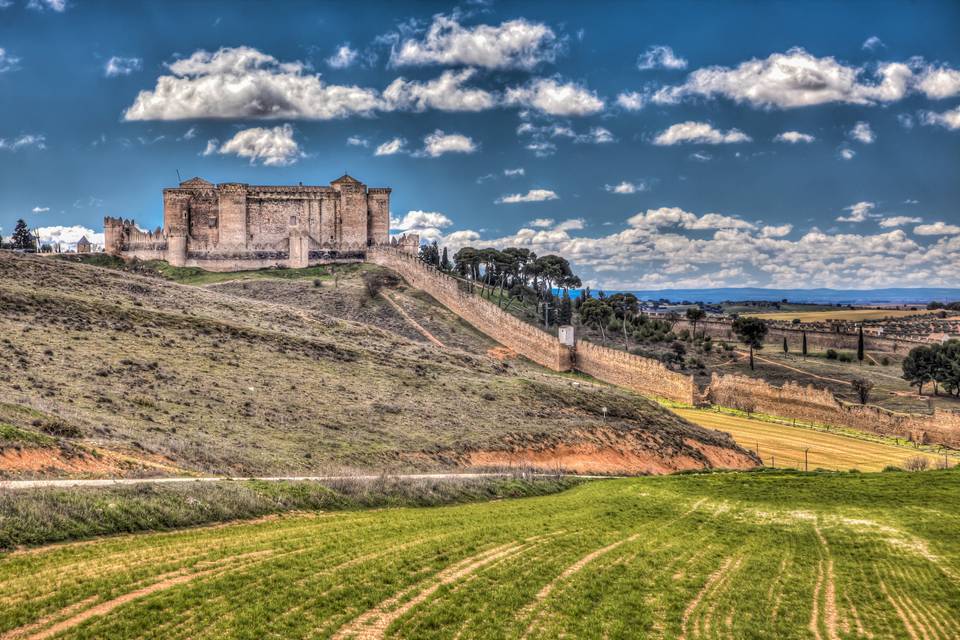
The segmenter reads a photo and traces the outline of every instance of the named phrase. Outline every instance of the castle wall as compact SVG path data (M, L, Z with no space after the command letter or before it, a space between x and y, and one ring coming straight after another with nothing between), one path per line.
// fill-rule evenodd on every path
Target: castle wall
M752 404L751 411L819 424L846 427L862 431L908 439L922 443L939 443L954 447L960 446L960 413L936 411L931 415L907 414L892 412L879 407L846 403L838 400L827 390L788 382L779 388L762 380L739 375L719 375L715 373L704 395L712 404L742 409L744 400Z
M693 405L698 395L692 376L680 374L671 370L662 363L653 359L637 356L626 352L597 345L577 339L576 346L574 368L606 382L632 390L643 395L661 397Z
M560 344L556 337L521 320L480 297L462 289L463 283L425 264L414 255L393 247L374 246L367 251L367 261L389 268L401 275L409 284L426 292L480 331L507 347L543 366L554 371L569 371L571 367L570 352L568 348Z

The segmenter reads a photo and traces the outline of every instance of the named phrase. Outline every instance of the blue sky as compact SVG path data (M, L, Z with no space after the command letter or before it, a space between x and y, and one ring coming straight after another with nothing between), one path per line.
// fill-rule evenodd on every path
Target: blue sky
M960 281L960 8L957 2L500 3L100 2L93 0L0 0L0 225L7 236L20 216L55 240L99 233L104 215L132 217L149 229L162 223L161 188L196 175L218 182L325 184L346 171L372 186L392 186L395 225L450 246L520 245L568 256L587 283L608 288L740 286L853 288L952 285Z

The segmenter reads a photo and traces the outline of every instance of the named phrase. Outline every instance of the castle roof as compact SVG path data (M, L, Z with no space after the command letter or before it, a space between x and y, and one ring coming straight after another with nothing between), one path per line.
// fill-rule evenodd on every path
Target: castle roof
M214 185L212 183L203 179L199 177L195 177L185 181L181 182L180 185L182 187L211 187Z
M336 180L332 181L331 184L362 184L361 182L346 173Z
M85 235L83 235L77 242L78 246L80 244L90 244L89 240L87 239Z

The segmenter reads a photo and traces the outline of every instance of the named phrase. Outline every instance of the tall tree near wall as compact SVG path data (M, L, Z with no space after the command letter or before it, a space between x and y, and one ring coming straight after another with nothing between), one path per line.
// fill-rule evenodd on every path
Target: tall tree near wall
M761 319L748 317L739 317L732 323L732 329L741 341L749 347L749 362L751 370L755 370L754 359L754 350L762 349L764 340L768 332L768 328L765 322Z
M862 323L859 327L858 341L857 354L858 361L861 367L865 356L863 327Z
M572 305L568 290L564 289L558 315L558 320L561 325L569 325L572 321Z
M447 247L444 247L442 253L442 257L440 261L440 267L443 271L448 272L451 270L451 264L448 255L448 251Z
M692 329L692 338L696 339L696 329L698 322L702 320L706 317L706 313L698 306L691 307L686 310L686 318L691 325Z
M14 231L12 238L13 249L30 250L35 248L34 241L34 237L30 232L25 221L22 219L18 219Z
M807 340L807 336L805 331L803 331L802 336L802 355L804 359L806 358L808 353Z
M788 344L786 336L784 336L783 339L783 347L782 345L784 355L788 355L789 351Z

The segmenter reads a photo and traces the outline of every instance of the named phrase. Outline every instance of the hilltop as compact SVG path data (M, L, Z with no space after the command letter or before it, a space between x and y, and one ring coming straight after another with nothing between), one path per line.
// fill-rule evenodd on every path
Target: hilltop
M389 297L445 346L435 346L400 316L392 305L363 285L363 274L379 269L368 265L344 270L337 276L310 269L305 278L244 275L239 280L200 287L183 285L154 276L46 258L17 256L0 254L0 333L7 355L0 363L0 423L6 424L0 445L5 475L195 473L263 474L307 474L333 470L376 469L385 471L527 464L584 471L648 473L707 467L753 467L754 459L725 434L699 427L633 394L571 376L552 375L527 362L488 355L494 345L424 296L392 278L383 278Z

